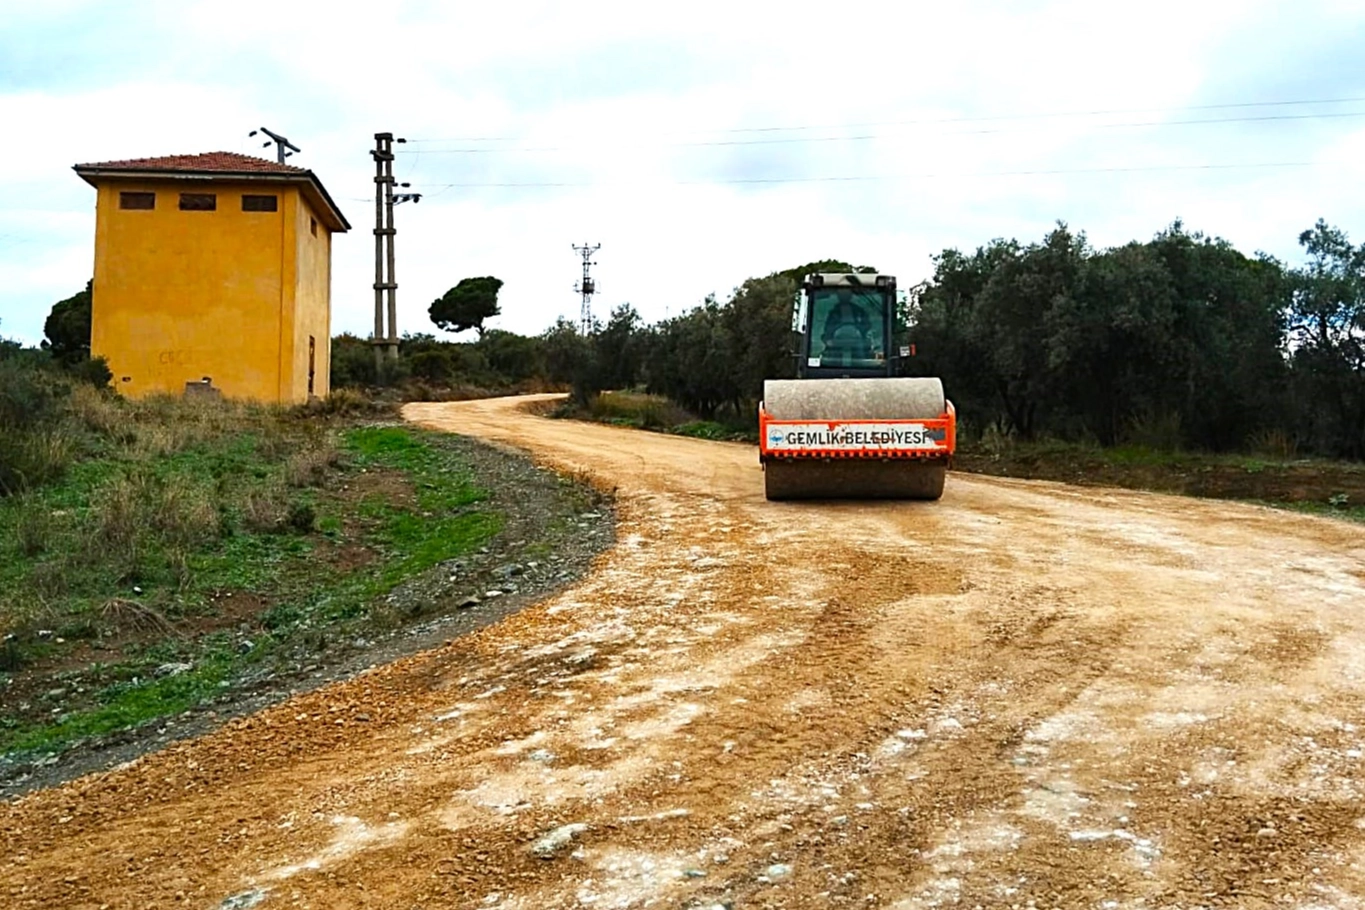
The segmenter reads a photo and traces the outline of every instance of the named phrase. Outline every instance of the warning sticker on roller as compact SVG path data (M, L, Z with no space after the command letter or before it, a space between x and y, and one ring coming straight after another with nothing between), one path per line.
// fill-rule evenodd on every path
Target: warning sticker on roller
M771 451L829 450L840 451L876 451L917 450L945 448L946 428L915 423L885 423L863 422L848 424L782 422L770 423L766 426L765 448Z

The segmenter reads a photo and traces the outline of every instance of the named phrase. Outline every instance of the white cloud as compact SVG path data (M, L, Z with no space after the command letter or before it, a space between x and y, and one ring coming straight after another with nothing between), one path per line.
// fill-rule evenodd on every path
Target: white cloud
M346 4L243 0L226 16L212 3L133 3L116 13L131 51L41 84L8 91L0 61L0 118L44 133L39 156L24 142L0 146L0 329L37 338L45 308L88 278L94 194L68 170L77 161L220 149L260 152L245 132L263 123L292 137L356 226L334 246L334 325L363 333L372 325L371 136L382 129L417 140L510 135L508 143L415 143L403 147L396 171L428 195L397 210L401 328L427 331L426 304L464 276L492 273L504 279L502 326L529 333L577 310L575 242L599 242L599 311L626 300L654 319L756 275L831 255L874 264L909 283L927 276L933 252L1007 236L1036 240L1060 217L1103 246L1149 236L1175 218L1241 245L1292 257L1296 233L1321 215L1362 236L1361 120L1132 126L1194 104L1283 100L1282 84L1325 98L1365 94L1354 51L1327 53L1365 25L1358 3L1280 4L1270 2L1022 3L610 3L392 3L378 22L370 8ZM108 7L67 3L29 12L11 27L38 43L54 29L98 31ZM1104 172L1103 168L1314 160L1315 169ZM897 180L724 185L706 181L759 177L902 176ZM1148 113L939 123L905 121L1135 109ZM871 135L877 140L701 146L681 142ZM446 183L557 182L592 184L566 188L445 188ZM779 133L724 133L745 127L870 124L881 126ZM436 149L472 146L559 149L458 155ZM1365 111L1361 104L1296 110ZM1006 176L1021 170L1071 173Z

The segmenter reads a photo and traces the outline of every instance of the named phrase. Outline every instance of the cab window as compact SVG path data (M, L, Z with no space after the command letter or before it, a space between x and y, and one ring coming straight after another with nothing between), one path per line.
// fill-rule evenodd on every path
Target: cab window
M886 355L883 313L883 292L876 288L823 287L812 291L811 335L809 357L811 367L877 368L884 363Z

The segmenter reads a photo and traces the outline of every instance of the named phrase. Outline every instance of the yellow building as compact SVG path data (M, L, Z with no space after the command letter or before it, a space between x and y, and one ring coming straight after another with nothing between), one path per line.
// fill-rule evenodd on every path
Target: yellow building
M228 397L287 403L301 402L329 392L331 235L351 227L315 175L308 170L236 153L213 153L76 165L75 172L97 189L91 352L107 359L117 389L131 396L217 389Z

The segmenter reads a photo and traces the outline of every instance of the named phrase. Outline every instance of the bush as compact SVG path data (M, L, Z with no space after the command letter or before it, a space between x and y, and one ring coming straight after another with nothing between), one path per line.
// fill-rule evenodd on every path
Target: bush
M19 505L14 531L19 553L26 558L33 558L47 551L51 545L54 531L54 520L50 511L40 500L28 498Z
M0 496L7 496L34 489L58 478L65 472L71 461L74 445L70 437L59 428L48 431L0 431Z
M331 388L336 389L350 387L372 386L376 384L377 376L374 348L369 341L348 334L344 334L333 338L331 348Z
M247 530L256 533L274 533L280 530L288 517L288 506L282 489L273 485L262 485L247 492L242 502L242 523Z
M411 374L416 377L433 381L440 381L449 379L454 373L454 363L450 355L443 351L427 350L413 355L410 361Z
M306 416L326 417L358 417L363 416L394 417L396 405L393 400L377 398L351 388L332 389L326 398L312 400L305 404L298 405L294 410L295 414Z
M69 386L62 382L49 370L43 369L36 358L10 357L0 360L0 431L28 430L55 423L62 414L62 406L70 391Z
M341 454L330 439L323 439L308 447L298 451L289 456L284 465L284 479L288 486L297 488L314 487L322 484L329 470L341 462Z
M113 375L105 359L101 357L76 361L66 368L66 372L79 383L100 389L108 387L112 381Z

